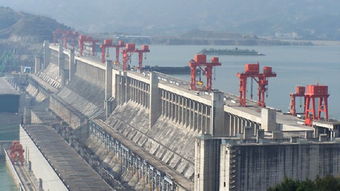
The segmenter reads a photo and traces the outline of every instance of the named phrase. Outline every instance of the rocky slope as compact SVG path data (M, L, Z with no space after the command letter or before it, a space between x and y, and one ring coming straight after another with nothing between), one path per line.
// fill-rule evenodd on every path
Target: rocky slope
M5 39L16 42L37 42L51 39L52 35L51 36L52 32L58 28L62 29L69 28L64 25L59 23L55 20L47 17L34 15L22 12L17 12L9 8L4 7L0 7L0 38Z
M20 65L27 66L33 66L34 56L39 54L41 49L41 43L45 40L51 40L52 36L52 32L56 29L65 29L70 28L64 25L59 23L55 20L47 17L34 15L22 12L18 12L6 7L0 7L0 76L8 72L19 71Z

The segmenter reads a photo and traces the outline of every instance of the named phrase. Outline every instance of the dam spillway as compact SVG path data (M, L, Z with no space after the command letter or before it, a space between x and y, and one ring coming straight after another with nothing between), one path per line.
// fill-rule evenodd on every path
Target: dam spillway
M24 124L43 124L58 127L59 134L69 141L82 157L107 181L111 181L110 176L134 190L263 190L282 181L285 175L300 179L309 179L328 174L339 175L340 171L329 166L339 166L335 161L340 155L336 150L340 146L338 141L340 122L316 122L312 127L303 125L303 121L297 117L286 115L272 108L262 108L253 103L248 107L240 107L236 96L216 90L209 92L200 92L188 90L189 83L158 72L122 71L109 60L104 65L97 57L79 56L76 50L63 49L61 45L44 42L42 59L36 59L35 74L25 74L28 83L26 91L32 101L25 111ZM281 167L289 164L300 165L311 157L316 157L307 168L293 167L282 171ZM260 164L261 175L246 169L256 168L248 164ZM263 154L271 151L274 143L278 151L270 155ZM301 150L296 150L295 147L309 142L312 146L301 146ZM318 151L329 146L328 153ZM263 168L269 163L273 166L268 169ZM334 162L324 162L324 157ZM320 170L313 169L313 165L318 166ZM272 161L279 156L280 160ZM314 152L307 152L310 148ZM325 157L332 155L332 159Z

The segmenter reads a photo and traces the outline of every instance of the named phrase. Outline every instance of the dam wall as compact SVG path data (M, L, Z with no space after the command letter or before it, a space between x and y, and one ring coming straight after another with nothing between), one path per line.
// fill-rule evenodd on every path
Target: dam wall
M93 85L98 87L104 89L105 81L105 68L99 68L95 66L90 65L80 60L76 60L74 75L80 78L89 83L93 84Z
M290 144L280 144L246 145L234 145L226 143L221 145L220 160L220 190L247 190L252 191L265 190L271 186L281 183L284 178L287 177L296 180L313 180L318 176L322 177L327 175L338 176L340 175L340 166L339 162L340 156L340 143L326 143Z
M214 132L211 128L211 111L212 95L205 95L204 99L197 95L198 100L190 100L191 93L187 91L178 91L176 82L166 82L158 75L151 73L125 72L117 71L113 65L111 69L106 65L81 57L75 56L74 67L68 67L75 70L69 72L72 80L66 79L65 85L57 88L59 89L49 97L49 107L52 112L69 124L72 128L76 129L87 124L87 120L97 118L108 124L111 128L142 148L157 159L161 161L174 171L175 174L181 176L191 182L194 176L194 145L192 144L195 136L203 132ZM55 71L56 67L52 63L46 64L46 68L41 70L40 73L56 73L49 70ZM189 190L193 185L178 186L178 188L183 187ZM105 118L102 114L104 110L108 114ZM44 80L53 86L52 81ZM177 180L168 179L175 183ZM220 106L219 110L224 110Z
M340 146L340 142L336 141L309 141L296 139L295 141L281 140L279 144L277 141L262 139L259 143L252 139L245 140L232 138L219 138L208 136L199 136L195 143L195 190L212 190L235 191L243 190L256 191L263 191L282 182L286 177L296 180L314 180L318 176L322 177L327 175L340 176L340 166L339 164L340 154L339 150Z
M188 83L160 73L154 73L154 80L151 80L151 73L147 72L121 71L111 64L108 69L107 63L103 64L97 59L93 57L80 57L73 52L66 50L59 50L59 46L49 45L50 54L54 54L60 57L59 52L61 51L61 57L66 57L70 58L74 56L74 60L70 59L64 59L65 63L61 63L58 65L69 66L66 68L61 66L64 74L68 69L69 77L64 76L72 85L72 81L68 78L77 78L86 81L90 84L95 86L109 95L101 101L108 104L107 108L111 113L116 105L122 104L131 101L151 110L155 110L158 112L149 112L149 117L151 121L150 126L154 123L158 117L163 116L176 123L203 133L210 131L212 122L224 120L218 126L219 136L236 136L242 133L243 126L251 126L255 127L254 136L256 134L256 130L260 128L263 120L261 116L252 115L244 112L240 112L230 107L219 108L219 113L224 112L224 116L221 114L218 120L211 120L212 93L199 92L195 92L188 90ZM104 87L108 82L110 87ZM87 95L89 91L80 95ZM224 95L224 99L229 98ZM152 97L149 93L153 93Z
M92 57L80 57L71 51L59 50L59 46L49 45L50 54L55 54L54 58L66 57L70 58L74 56L74 60L70 59L62 61L57 59L58 66L51 62L45 63L46 67L41 73L55 75L57 70L59 75L54 79L59 79L60 84L65 80L65 85L55 86L46 80L44 80L59 90L49 97L49 108L74 129L88 125L90 119L99 119L109 126L113 130L123 136L132 143L136 144L142 149L167 166L177 175L181 178L172 181L177 182L181 179L185 179L190 182L194 182L195 164L194 142L197 135L208 134L215 136L236 136L242 133L243 125L249 125L259 129L260 125L258 120L254 121L240 117L235 114L226 112L224 107L225 95L218 91L209 93L189 91L187 83L160 73L128 71L124 72L119 70L116 66L109 62L104 64ZM193 183L190 186L178 185L191 191ZM62 74L69 73L68 77ZM93 137L90 132L89 136Z
M228 139L238 139L236 146L246 138L254 139L258 147L262 148L260 143L262 139L279 140L284 138L283 131L290 131L295 136L306 137L307 133L314 132L313 128L300 125L289 116L285 116L273 109L267 108L260 108L254 105L247 107L240 107L235 101L237 97L215 90L211 92L193 91L188 89L189 83L161 73L141 71L123 71L109 60L105 63L101 63L99 59L94 57L80 57L75 50L64 50L55 44L49 44L45 42L43 59L34 76L30 74L26 91L39 102L46 102L50 111L68 125L74 132L85 131L79 135L84 145L97 156L107 169L112 169L111 175L119 178L136 190L150 189L155 190L236 190L253 189L254 185L258 179L245 175L244 166L256 160L252 158L245 164L234 163L234 155L222 155L227 148L221 148ZM213 139L211 143L197 145L197 137L205 136L207 141ZM251 154L250 148L235 161L242 161ZM37 122L45 121L39 118L39 112L32 110L32 115ZM273 181L283 180L279 170L273 174L279 177ZM295 153L290 160L300 160ZM271 155L265 160L271 160L279 156ZM263 176L268 176L272 171L265 171ZM282 161L276 161L275 165L282 165ZM261 165L261 170L267 168ZM268 186L267 181L262 184ZM238 183L244 180L249 182Z

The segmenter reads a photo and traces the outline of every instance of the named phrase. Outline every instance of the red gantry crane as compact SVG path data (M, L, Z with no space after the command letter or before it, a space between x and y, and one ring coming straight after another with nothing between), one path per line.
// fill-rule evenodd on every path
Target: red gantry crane
M292 115L294 115L298 114L296 112L296 98L299 97L304 97L305 95L305 87L301 86L297 86L295 90L295 93L291 93L290 96L290 114Z
M135 44L133 43L127 43L125 47L126 48L122 50L123 60L123 71L126 71L128 68L128 62L130 59L132 55L132 53L136 52Z
M115 55L116 57L116 61L115 59L116 64L119 64L119 53L121 48L125 47L125 43L122 41L120 40L116 43L118 44L113 44L113 43L112 39L106 39L108 40L104 40L103 44L100 47L102 51L101 59L104 64L105 62L105 55L107 50L108 52L108 48L115 48L116 50L115 49L116 55Z
M259 68L259 63L255 63L257 64L246 64L245 67L245 71L242 73L237 73L237 77L240 78L240 86L239 90L240 94L239 101L241 106L246 106L247 96L246 98L247 86L247 79L250 78L254 80L258 83L258 100L257 104L262 107L266 107L265 100L265 94L268 89L267 90L268 82L268 78L271 77L276 77L276 73L272 72L272 67L265 66L263 69L263 73L260 73Z
M119 40L118 43L113 45L114 49L115 47L116 55L115 54L116 58L115 62L116 64L120 64L119 58L120 50L121 48L125 47L125 42L121 40Z
M259 63L255 64L245 64L245 72L241 73L237 73L237 77L241 78L240 79L240 88L239 86L240 98L239 96L240 101L239 101L241 106L246 106L246 102L247 96L246 98L247 88L247 80L250 76L250 78L254 78L258 76L259 74Z
M106 59L106 51L109 49L106 49L113 46L113 44L112 39L107 39L102 42L104 43L100 45L101 51L101 59L102 63L105 63Z
M207 62L207 59L205 54L198 54L196 55L195 55L194 59L190 60L188 64L190 68L191 74L191 81L190 86L191 90L196 90L211 91L212 89L212 74L213 76L212 68L216 66L221 66L221 64L218 57L212 57L211 62ZM207 82L206 83L206 87L203 86L203 83L200 78L198 82L197 79L197 74L199 68L199 71L203 73L206 77ZM199 85L202 87L197 87L197 85ZM206 68L201 68L204 67Z
M24 154L23 156L24 151L22 145L17 141L13 141L10 147L10 151L9 156L13 163L14 162L20 162L22 166L24 162Z
M268 85L268 78L271 77L275 77L277 76L276 73L272 72L272 67L265 66L263 69L263 73L260 73L258 77L258 82L255 78L255 80L258 84L258 105L262 107L264 107L266 106L265 101L265 94L268 89L267 87Z
M319 120L323 117L321 115L323 111L325 114L325 119L328 120L328 96L329 98L328 90L328 86L320 85L307 85L305 95L305 124L308 125L312 125L313 120ZM318 105L316 105L316 102L318 98ZM310 107L310 104L312 104L312 107Z
M127 45L126 43L125 49L122 50L123 60L123 69L125 72L128 68L128 61L130 60L133 53L138 53L138 64L137 68L138 70L142 70L143 68L143 55L146 53L150 52L149 46L147 45L143 45L142 44L141 49L137 49L134 43L128 43Z
M78 40L78 44L80 53L80 56L83 56L84 47L86 42L91 43L92 52L92 56L95 56L96 52L95 50L96 46L96 42L97 44L98 40L96 40L89 36L84 35L80 35Z
M68 43L70 42L74 49L75 43L78 39L79 35L79 33L74 31L68 30L62 30L58 29L54 31L52 35L53 35L53 42L57 43L60 39L62 42L62 44L64 48L66 48L68 47Z
M63 36L63 33L64 31L60 29L55 29L57 30L53 31L52 35L52 39L53 43L58 43L58 40L61 40Z
M135 52L138 53L138 65L137 69L140 70L142 70L143 66L142 61L143 63L143 54L146 53L150 52L149 46L147 45L143 45L142 44L141 49L135 49Z
M65 41L64 39L64 47L67 48L68 42L70 42L73 49L77 43L79 37L79 33L77 32L71 31L67 31L64 37Z

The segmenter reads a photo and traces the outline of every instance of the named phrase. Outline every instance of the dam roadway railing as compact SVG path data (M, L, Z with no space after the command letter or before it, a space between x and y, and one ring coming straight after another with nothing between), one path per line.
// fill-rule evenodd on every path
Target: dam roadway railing
M158 79L157 86L160 96L158 102L160 115L174 122L194 130L204 133L211 127L211 112L212 98L211 93L205 92L193 91L189 90L189 84L186 80L181 80L159 72L154 72ZM150 72L139 72L135 70L130 70L126 72L121 71L119 66L113 64L112 71L112 85L111 96L115 98L116 104L123 104L130 101L141 105L146 108L150 108L150 100L155 98L150 97ZM74 72L69 72L77 76L90 82L99 85L103 87L105 83L105 73L106 67L97 57L80 57L75 54L75 63L76 67ZM258 130L261 119L258 114L253 115L248 113L226 107L230 109L225 109L224 127L228 136L235 136L242 133L242 125L244 124L256 126ZM58 46L54 45L50 45L51 50L58 53ZM225 99L236 101L235 97L225 94ZM70 51L63 50L63 57L70 57ZM72 67L61 67L70 69ZM243 116L238 114L244 114Z
M104 124L101 124L95 121L91 121L89 125L90 127L90 133L104 142L106 148L107 148L114 152L117 157L120 158L123 170L131 169L134 173L138 172L138 178L140 179L144 178L147 182L145 183L150 183L152 190L158 190L171 191L176 190L176 187L178 187L177 183L173 182L173 178L164 172L160 171L159 167L165 165L161 165L156 167L146 160L145 161L146 156L142 156L138 153L136 151L132 145L127 145L121 142L118 137L114 137L110 134L103 128ZM180 186L183 187L188 186L188 181L183 180L184 184Z

